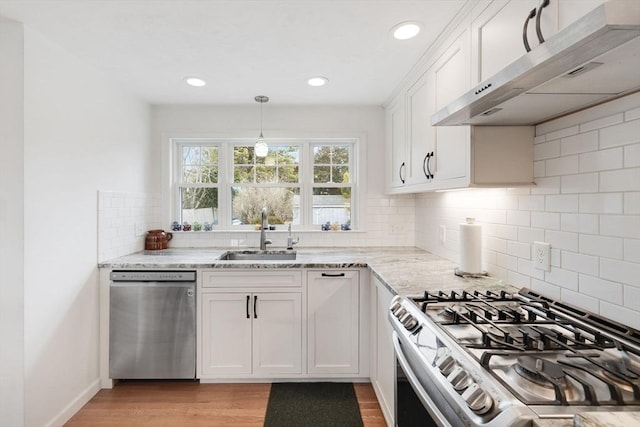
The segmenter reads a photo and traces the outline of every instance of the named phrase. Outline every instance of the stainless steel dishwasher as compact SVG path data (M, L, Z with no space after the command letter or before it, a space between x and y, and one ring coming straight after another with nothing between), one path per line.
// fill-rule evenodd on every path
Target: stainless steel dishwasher
M188 379L195 378L196 351L196 299L195 293L196 271L131 271L115 270L111 272L110 297L110 321L109 376L114 379Z

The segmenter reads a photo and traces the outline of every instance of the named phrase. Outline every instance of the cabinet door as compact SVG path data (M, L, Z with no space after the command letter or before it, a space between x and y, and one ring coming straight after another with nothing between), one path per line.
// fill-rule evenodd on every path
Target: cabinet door
M201 340L202 370L203 376L210 376L232 374L251 374L251 356L252 352L251 333L251 318L248 314L247 300L251 296L247 293L202 293L201 298L202 342Z
M395 398L394 394L396 362L393 350L392 335L392 327L387 317L390 304L393 297L391 293L373 274L371 277L372 289L372 295L375 302L372 308L375 314L373 345L372 351L375 357L374 370L372 377L372 383L382 410L388 425L394 425L394 418Z
M254 350L253 373L259 376L278 374L302 374L302 326L301 293L264 293L254 293L251 298L253 323L253 346Z
M473 44L473 55L472 62L474 69L472 76L474 85L492 76L509 64L526 53L522 37L523 27L528 15L532 9L538 9L541 0L499 0L492 3L472 24ZM541 27L544 38L548 39L557 32L557 6L553 0L550 5L543 9L541 21ZM532 49L539 45L538 39L536 35L536 17L528 23L528 41Z
M437 112L466 92L470 86L470 42L469 31L465 28L440 57L433 66L433 78L435 85L435 108ZM469 126L437 126L435 130L435 145L434 156L429 163L429 169L437 181L444 181L468 176L470 163L469 152Z
M329 272L308 272L307 302L308 306L308 373L313 374L357 374L359 370L359 271L331 271Z
M434 130L431 124L431 116L434 112L434 87L431 73L429 69L410 87L407 93L408 115L408 139L409 143L408 150L408 156L410 160L407 172L407 182L410 184L417 184L429 181L431 178L426 170L427 155L433 151Z
M406 127L406 109L404 93L401 93L387 109L386 113L387 143L389 150L388 170L390 174L391 187L400 187L405 184L407 176L407 150Z

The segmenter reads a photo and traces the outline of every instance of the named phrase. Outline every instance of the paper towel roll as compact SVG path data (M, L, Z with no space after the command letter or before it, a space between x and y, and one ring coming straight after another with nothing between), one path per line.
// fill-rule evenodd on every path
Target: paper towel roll
M460 259L459 268L462 272L474 274L482 273L481 264L482 232L482 226L475 223L474 218L466 218L466 223L460 223Z

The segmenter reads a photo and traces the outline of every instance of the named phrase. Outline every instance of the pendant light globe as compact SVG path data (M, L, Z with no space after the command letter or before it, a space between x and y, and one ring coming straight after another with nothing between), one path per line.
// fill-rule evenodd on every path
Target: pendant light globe
M254 98L256 102L260 103L260 134L254 146L254 152L257 157L266 157L268 153L268 146L263 135L262 126L262 105L270 100L267 96L259 95Z

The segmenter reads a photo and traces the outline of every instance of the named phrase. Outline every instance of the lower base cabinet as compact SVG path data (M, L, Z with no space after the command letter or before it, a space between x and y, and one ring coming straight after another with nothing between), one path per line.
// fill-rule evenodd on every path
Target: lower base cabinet
M324 271L309 271L307 275L308 345L308 374L352 374L357 375L359 371L359 348L360 284L358 271L328 270Z
M393 330L387 317L389 308L393 295L375 276L371 275L370 283L371 293L371 322L372 326L370 351L372 359L371 364L371 382L388 425L395 425L394 417L395 405L395 378L396 364L392 339Z
M263 377L302 374L302 325L301 292L241 292L235 293L217 292L207 293L201 295L202 362L201 377L247 377L254 376Z

